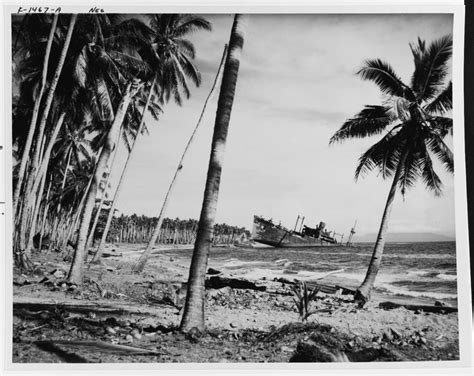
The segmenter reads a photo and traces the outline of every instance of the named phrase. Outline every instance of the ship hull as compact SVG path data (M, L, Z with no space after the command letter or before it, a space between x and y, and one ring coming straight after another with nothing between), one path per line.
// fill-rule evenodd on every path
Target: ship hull
M275 247L284 248L304 247L327 246L332 246L336 245L336 242L327 241L320 237L316 238L311 236L306 236L273 224L272 222L259 217L255 216L253 226L252 237L255 242Z

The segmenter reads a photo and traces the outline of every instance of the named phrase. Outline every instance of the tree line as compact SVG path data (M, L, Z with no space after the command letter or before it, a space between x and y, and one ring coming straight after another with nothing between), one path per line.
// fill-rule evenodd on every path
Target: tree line
M146 243L150 239L158 221L157 217L138 216L134 214L132 215L122 215L117 217L113 217L111 226L107 236L107 243ZM178 218L173 219L169 218L164 218L159 236L155 244L194 244L197 235L198 221L194 219L183 220ZM250 232L242 227L231 226L224 223L223 224L214 224L213 237L212 243L216 245L231 245L243 237L250 238ZM96 232L94 236L95 240L99 240L102 236L107 215L104 211L96 228Z

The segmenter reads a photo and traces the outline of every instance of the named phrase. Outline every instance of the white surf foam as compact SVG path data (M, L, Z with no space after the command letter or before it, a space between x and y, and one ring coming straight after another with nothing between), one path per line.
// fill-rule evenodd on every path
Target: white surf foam
M457 294L442 293L426 291L422 292L418 291L412 291L399 288L389 284L382 284L375 287L381 287L386 290L391 294L402 295L414 297L422 297L438 299L457 299Z
M437 277L438 278L449 281L455 281L457 280L457 276L456 275L446 274L440 273L442 274L438 274Z

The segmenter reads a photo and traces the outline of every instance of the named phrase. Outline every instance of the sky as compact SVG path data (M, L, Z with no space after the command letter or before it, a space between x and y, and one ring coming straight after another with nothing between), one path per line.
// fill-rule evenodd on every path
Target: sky
M383 180L375 171L355 182L354 173L359 156L381 136L329 145L329 139L345 121L369 104L380 104L383 98L375 84L360 79L356 74L366 59L379 58L390 63L401 78L408 84L413 70L413 61L409 45L420 37L430 42L446 34L452 34L452 15L313 15L251 15L245 40L230 124L220 190L216 221L251 228L254 214L262 215L292 229L298 215L305 216L308 227L325 220L329 229L347 235L356 220L358 234L377 233L391 181ZM228 42L233 19L233 15L210 15L205 17L213 24L213 32L196 32L190 38L197 49L196 64L202 75L202 85L191 90L191 98L180 107L172 103L166 105L158 122L148 116L146 124L151 134L139 140L138 149L131 163L117 206L122 213L157 216L180 157L201 112L218 67L224 46ZM389 226L389 232L426 232L454 236L454 178L438 164L437 170L444 184L443 196L437 197L425 189L421 181L402 198L399 193L395 201ZM195 140L190 150L166 213L168 217L199 218L203 196L218 96L217 92L208 107ZM112 183L116 182L125 153L122 147L117 158L118 162L112 173Z

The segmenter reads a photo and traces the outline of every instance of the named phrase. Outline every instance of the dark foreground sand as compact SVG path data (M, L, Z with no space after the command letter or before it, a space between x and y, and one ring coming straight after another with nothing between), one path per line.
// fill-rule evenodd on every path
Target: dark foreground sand
M293 303L290 284L264 280L253 281L260 287L265 286L265 291L227 287L207 290L206 323L207 333L180 334L178 330L185 294L185 284L188 274L189 256L165 256L158 248L141 275L131 274L130 269L139 256L138 246L123 245L112 247L120 257L105 257L100 265L94 265L85 272L85 282L81 289L62 283L69 264L63 261L64 254L35 254L33 260L36 266L35 274L14 276L13 362L277 362L298 361L368 361L453 360L459 358L457 313L430 313L399 308L387 310L379 307L380 297L361 309L352 304L350 295L333 295L320 293L312 306L316 311L305 324L301 323ZM232 277L232 270L226 270L222 262L210 260L209 266L220 271L223 276ZM123 348L107 348L107 343L140 348L142 352Z

